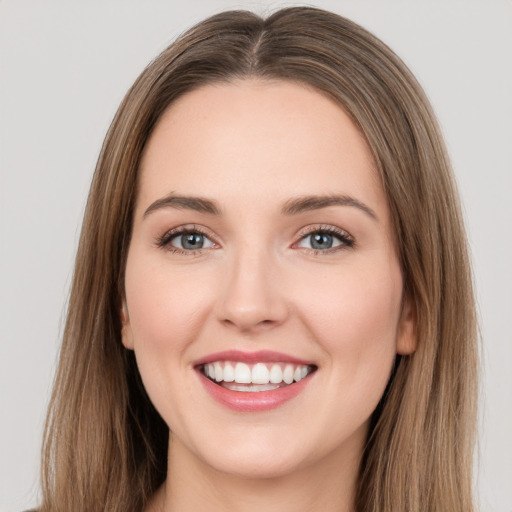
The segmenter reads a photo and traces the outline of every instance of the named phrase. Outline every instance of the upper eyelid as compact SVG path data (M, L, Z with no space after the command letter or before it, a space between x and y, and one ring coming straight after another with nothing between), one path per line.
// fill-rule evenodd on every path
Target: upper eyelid
M347 230L331 225L327 225L323 224L321 225L313 225L307 226L303 228L298 232L297 236L301 238L317 232L326 232L332 234L337 234L344 237L354 240L354 238Z
M210 230L202 226L193 224L195 225L183 225L172 228L164 232L161 236L157 236L156 239L157 245L161 246L167 244L174 238L180 235L187 233L192 233L196 232L204 236L212 241L215 245L220 245L218 241L218 237L212 234Z
M184 233L192 233L196 232L209 237L214 237L209 229L202 226L196 224L192 225L187 224L172 228L168 230L164 233L164 236L178 235Z

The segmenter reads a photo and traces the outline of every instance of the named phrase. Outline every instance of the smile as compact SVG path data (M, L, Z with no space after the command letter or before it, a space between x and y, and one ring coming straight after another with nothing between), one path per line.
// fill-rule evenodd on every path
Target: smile
M194 367L205 390L219 404L237 412L262 412L277 408L301 394L309 384L318 367L308 361L301 360L291 356L269 351L262 351L250 353L237 351L224 351L195 362Z
M254 364L247 364L242 362L226 361L217 361L202 365L202 373L211 380L228 389L241 392L253 392L272 391L299 381L308 376L315 368L311 365L307 365L287 363L270 363L258 362Z

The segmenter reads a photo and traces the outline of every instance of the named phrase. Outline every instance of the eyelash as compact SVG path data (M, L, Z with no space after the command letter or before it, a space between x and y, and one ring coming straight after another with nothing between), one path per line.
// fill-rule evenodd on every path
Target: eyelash
M218 245L212 240L212 236L205 230L199 226L192 225L190 226L184 226L172 229L168 231L161 236L157 238L156 243L157 246L165 249L172 253L179 254L184 254L188 256L192 256L202 253L200 252L205 249L184 250L171 245L171 241L176 237L191 234L199 234L212 241L213 245Z
M355 247L355 240L350 234L343 230L329 225L321 225L319 226L311 226L301 233L299 241L292 244L295 246L312 234L326 234L335 237L342 242L340 245L327 249L319 250L321 249L306 248L302 248L315 256L319 255L322 256L330 254L343 250Z
M331 235L341 241L340 245L323 250L303 247L308 253L315 255L322 255L331 254L346 249L352 248L356 245L353 237L343 230L327 225L311 226L301 233L299 240L291 246L297 248L298 244L312 234L322 234ZM172 246L171 241L177 237L189 234L199 234L207 238L215 245L217 245L213 238L206 230L199 226L193 225L191 226L185 226L171 229L156 239L156 243L157 247L165 249L172 253L190 256L198 255L205 249L185 250Z

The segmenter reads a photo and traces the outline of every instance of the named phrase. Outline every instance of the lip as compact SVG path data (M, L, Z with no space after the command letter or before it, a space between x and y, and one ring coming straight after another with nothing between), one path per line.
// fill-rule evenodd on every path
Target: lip
M317 372L312 372L308 376L301 380L292 384L271 391L251 392L246 392L234 391L223 387L215 383L206 377L199 368L195 368L201 383L212 398L222 405L236 412L259 412L268 411L277 408L296 397L301 393L310 382L312 376Z
M219 361L242 362L248 364L252 364L260 362L269 363L276 362L316 366L313 362L294 357L283 353L272 351L245 352L236 350L230 350L210 354L194 362L193 365L201 383L209 395L218 403L236 412L259 412L268 411L279 407L298 396L310 383L315 371L299 381L270 391L252 392L245 392L230 390L214 382L205 376L202 370L203 365Z
M275 362L290 363L300 365L315 365L312 361L303 360L283 353L272 351L266 351L246 352L235 350L228 350L210 354L192 363L194 367L218 361L224 361L243 362L248 364L252 364L260 362L264 362L268 363Z

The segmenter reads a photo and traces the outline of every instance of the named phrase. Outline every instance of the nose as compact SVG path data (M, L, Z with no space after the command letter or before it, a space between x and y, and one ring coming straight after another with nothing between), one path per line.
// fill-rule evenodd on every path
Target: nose
M217 312L219 320L226 325L233 327L244 333L253 333L280 325L287 319L290 310L286 295L286 290L276 262L272 260L272 256L263 252L239 255L231 262L225 276L224 285L217 304Z

